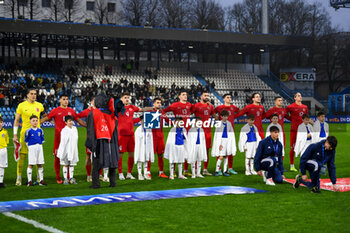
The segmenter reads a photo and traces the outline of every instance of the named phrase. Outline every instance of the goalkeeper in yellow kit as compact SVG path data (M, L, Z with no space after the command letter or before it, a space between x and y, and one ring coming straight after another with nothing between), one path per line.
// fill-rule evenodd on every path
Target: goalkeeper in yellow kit
M24 164L25 158L26 160L28 154L28 150L27 146L25 142L25 133L27 129L31 128L30 119L31 116L34 115L40 119L40 114L45 110L42 104L36 101L37 93L36 89L31 88L27 90L27 99L23 102L18 105L15 118L13 130L13 139L14 143L18 142L18 138L17 134L20 118L22 118L22 127L20 133L20 137L19 142L21 145L20 151L20 155L19 159L17 163L17 174L16 185L21 187L22 183L22 172Z

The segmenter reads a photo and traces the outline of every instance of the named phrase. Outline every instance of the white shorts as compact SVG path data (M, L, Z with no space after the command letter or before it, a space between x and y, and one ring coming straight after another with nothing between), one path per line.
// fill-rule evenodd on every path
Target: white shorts
M247 152L246 150L245 154L246 158L253 159L255 156L257 147L257 143L255 142L247 142L246 145Z
M221 144L219 144L223 146L223 147L221 151L219 149L219 156L227 156L228 154L227 147L228 139L226 138L222 138L221 140Z
M74 163L74 164L66 158L67 159L60 159L60 165L67 166L76 166L77 164L78 163Z
M8 166L8 161L7 148L4 148L0 149L0 167L5 168L9 167Z
M184 163L186 158L186 153L184 145L175 145L175 148L173 161L170 162L174 163Z
M38 165L44 164L44 159L43 148L41 144L37 144L29 146L28 147L28 165L35 165L40 164Z

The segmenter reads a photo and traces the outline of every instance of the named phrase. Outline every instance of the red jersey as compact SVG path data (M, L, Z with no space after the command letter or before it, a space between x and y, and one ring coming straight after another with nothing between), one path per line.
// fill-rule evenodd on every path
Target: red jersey
M221 120L222 119L220 114L222 110L224 110L228 111L229 115L228 120L232 125L233 129L234 127L234 120L239 112L239 108L234 105L227 106L225 105L219 105L221 106L217 106L214 110L214 113L219 115L219 119Z
M200 102L195 104L191 106L191 112L195 114L195 116L200 117L203 123L206 121L210 120L212 115L213 115L214 111L214 109L213 105L209 104L208 103L204 104ZM210 129L210 123L208 127L204 127L203 125L203 129Z
M278 116L278 122L281 126L283 130L284 129L283 125L284 123L284 119L287 114L287 113L286 109L281 107L282 108L279 108L275 106L275 107L270 108L265 114L265 117L270 119L270 118L273 114L277 114Z
M125 111L123 115L122 116L119 112L118 123L118 132L119 136L130 136L134 135L134 122L133 115L134 117L134 112L138 112L141 110L137 107L132 105L128 105L126 106L125 107Z
M77 114L78 116L78 118L86 118L88 115L93 109L94 108L90 107Z
M50 119L48 120L52 120L52 118L54 118L55 124L55 137L60 137L61 130L66 126L64 119L65 116L69 115L73 116L74 120L78 119L79 118L77 114L72 108L68 107L66 108L58 107L50 111L50 113L46 116Z
M304 114L308 114L308 108L307 106L302 104L300 105L299 105L295 103L288 105L285 112L290 113L291 123L291 128L293 131L297 131L298 127L301 123L303 123L302 117Z
M259 134L263 140L264 136L264 133L262 125L262 121L265 117L265 111L263 106L261 105L249 104L242 110L238 113L236 117L239 117L244 115L245 113L248 117L248 115L253 114L255 117L254 125L258 128Z
M169 112L173 112L176 118L177 117L182 117L184 122L185 126L187 125L187 119L189 119L191 114L191 110L192 104L188 102L184 103L181 103L180 101L172 104L163 110L164 113ZM184 127L187 129L191 128L190 127L189 125L188 127Z

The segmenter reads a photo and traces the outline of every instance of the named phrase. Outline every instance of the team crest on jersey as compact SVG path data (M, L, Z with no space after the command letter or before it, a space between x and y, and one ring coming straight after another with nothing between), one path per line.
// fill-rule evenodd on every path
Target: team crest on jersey
M40 138L41 133L39 131L38 135Z
M305 114L302 112L300 112L299 115L302 116Z
M71 112L68 112L68 115L72 115Z
M303 108L303 111L305 111L305 108Z
M5 134L2 134L2 138L6 137L5 136Z
M127 114L125 115L129 117L129 112L124 113Z
M36 108L36 111L39 112L39 108Z

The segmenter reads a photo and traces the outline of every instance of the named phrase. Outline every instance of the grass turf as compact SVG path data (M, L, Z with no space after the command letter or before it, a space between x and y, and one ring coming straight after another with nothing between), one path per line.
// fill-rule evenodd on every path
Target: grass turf
M52 152L54 132L53 128L44 128L46 142L44 146L45 159L44 172L48 187L18 187L14 186L16 175L16 165L13 159L13 148L9 147L9 167L5 171L5 182L9 187L0 190L0 201L17 200L108 193L115 193L152 190L177 189L184 188L229 185L258 188L270 192L262 194L232 195L178 199L110 204L69 208L63 208L15 212L21 215L67 232L95 231L100 232L120 231L129 232L183 232L187 231L198 232L208 231L213 232L250 232L254 231L267 232L272 230L280 232L310 232L316 230L320 232L350 232L350 193L336 193L323 190L321 195L312 194L308 189L302 187L295 191L291 185L286 183L272 187L264 185L261 177L244 175L244 153L238 153L234 159L234 168L240 174L228 177L206 177L205 179L171 180L157 178L158 170L157 162L153 163L151 171L153 175L152 181L141 181L135 180L117 181L117 188L108 188L108 183L102 183L102 188L97 190L87 189L90 184L86 182L85 161L85 149L83 145L85 137L85 129L79 128L79 141L80 161L75 169L75 176L79 185L64 186L55 183ZM349 125L341 124L332 124L329 129L339 140L336 157L337 177L350 177L350 159L347 154L350 149ZM5 232L34 232L38 230L31 226L0 214L0 225ZM210 158L209 171L213 172L215 165L215 158ZM289 151L286 150L285 168L289 168ZM285 172L286 178L294 178L297 173ZM238 141L239 130L244 125L236 125L236 137ZM169 168L166 159L164 168L167 175ZM124 156L123 170L126 171L126 156ZM289 148L289 132L286 136L287 148ZM291 125L286 124L286 132ZM297 157L296 162L297 168L299 159ZM23 178L26 177L24 168ZM136 176L135 166L133 172Z

